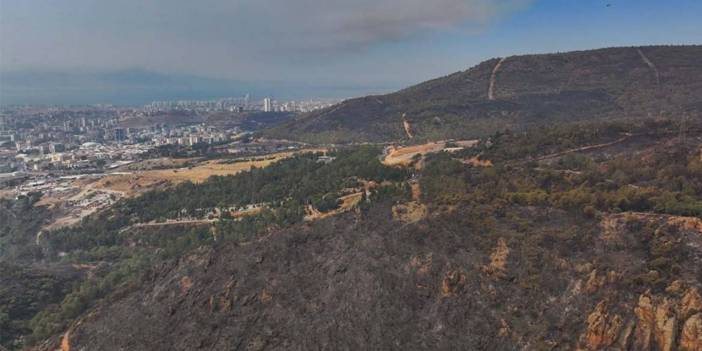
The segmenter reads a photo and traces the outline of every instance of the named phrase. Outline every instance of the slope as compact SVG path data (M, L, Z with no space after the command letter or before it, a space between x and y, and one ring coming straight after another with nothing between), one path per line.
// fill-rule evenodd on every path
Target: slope
M412 129L412 141L481 137L503 129L521 130L531 126L557 122L602 119L611 119L690 116L699 117L702 111L702 46L652 46L648 47L615 48L552 54L517 56L489 60L467 70L426 82L391 94L353 99L327 109L307 114L268 130L264 134L272 137L322 143L375 142L408 140L407 125Z
M379 164L377 147L337 153L330 164L316 162L314 155L288 160L266 169L180 188L178 192L157 192L122 206L122 212L145 219L182 213L182 209L215 206L222 200L236 200L238 206L263 201L273 209L259 218L259 225L218 223L191 245L142 271L138 278L95 301L40 349L53 349L60 344L72 349L101 350L291 350L313 349L482 350L546 349L694 350L702 347L702 303L700 277L702 273L702 123L689 123L686 138L680 138L677 121L649 121L638 123L593 123L542 128L522 133L501 133L461 151L429 153L402 169L412 173L397 173ZM354 191L362 178L379 184L351 210L317 221L271 220L287 212L286 206L273 207L283 198L296 201L291 208L324 203L325 194ZM169 251L169 242L183 233L165 228L161 234L125 230L115 244L132 252L149 247ZM66 240L76 236L76 232L53 236L57 249L77 253L103 249L103 244L66 246ZM396 214L398 208L415 203L426 208L418 218L407 220ZM471 166L466 159L492 160L492 165ZM86 230L89 239L99 230Z

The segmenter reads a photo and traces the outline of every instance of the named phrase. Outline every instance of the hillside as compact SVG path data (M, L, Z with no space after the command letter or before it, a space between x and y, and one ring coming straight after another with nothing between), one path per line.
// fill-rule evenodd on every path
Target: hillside
M331 162L320 162L320 154L302 154L260 169L145 193L85 219L78 226L44 233L39 240L21 243L28 233L5 229L4 240L36 255L35 266L78 268L83 274L42 270L22 275L0 269L0 277L34 307L18 309L12 300L0 302L6 316L0 326L14 326L0 341L11 350L30 345L39 350L286 350L290 349L505 350L699 350L702 346L702 129L701 121L648 120L640 122L592 122L536 128L522 133L498 133L477 142L453 142L398 148L382 157L380 147L351 147L328 151ZM37 215L23 209L32 199L4 203L19 223ZM414 155L397 164L394 159L405 153ZM73 289L64 290L71 275Z
M417 225L399 226L388 219L390 208L378 207L363 215L349 214L309 226L294 227L247 245L228 245L219 249L204 248L156 269L141 282L143 288L101 306L74 324L62 338L76 349L114 350L128 348L138 350L297 350L309 349L468 350L573 349L578 346L593 350L612 345L631 346L631 350L665 350L658 345L692 343L701 347L699 324L700 320L699 269L700 220L687 225L667 216L614 215L602 218L602 228L596 219L583 218L563 211L507 207L499 223L477 222L475 214L464 208L428 219ZM658 250L664 250L665 259L659 259Z
M301 117L283 127L295 134L302 128L317 141L402 141L418 145L350 145L313 149L242 171L156 189L123 199L69 227L42 230L56 210L42 205L38 192L0 203L0 350L304 350L308 349L487 350L701 350L702 342L702 128L698 53L702 47L648 47L494 59L468 70L392 94L349 101L321 113ZM240 160L209 161L219 167L237 167ZM262 126L279 120L273 115L251 120ZM421 143L434 138L456 140Z
M663 117L674 118L687 115L698 119L702 113L702 46L651 46L644 47L614 48L552 54L517 56L491 59L467 70L426 82L388 95L372 96L349 100L330 108L304 115L265 132L269 136L286 139L325 143L370 142L482 137L503 129L521 130L528 127L556 122L585 120Z

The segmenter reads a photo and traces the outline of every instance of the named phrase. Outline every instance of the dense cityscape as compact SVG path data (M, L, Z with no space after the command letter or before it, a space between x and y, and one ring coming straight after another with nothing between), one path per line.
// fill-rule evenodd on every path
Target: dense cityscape
M244 97L202 101L174 101L154 102L141 108L125 108L109 106L63 107L5 107L0 114L0 148L2 155L0 161L0 172L5 173L50 170L94 169L98 166L109 166L114 162L132 159L154 147L164 145L221 144L244 132L238 124L220 120L213 124L207 123L207 116L227 112L233 120L238 114L255 113L284 113L307 112L330 106L339 101L333 100L287 101L279 102L267 97L260 101L251 101L248 95ZM150 123L149 116L166 116L158 123ZM130 127L135 122L145 122ZM176 114L171 119L169 114ZM204 123L194 123L200 120Z
M90 106L16 106L4 107L0 115L0 198L12 198L42 191L47 197L59 198L70 223L112 204L125 194L104 188L85 191L84 185L109 176L138 174L128 168L131 164L150 159L166 159L171 156L193 157L202 156L234 157L294 149L300 146L293 143L250 138L252 132L270 121L280 121L302 112L312 111L331 106L336 100L278 101L268 97L255 102L248 95L243 97L201 101L172 101L154 102L140 108L104 105Z

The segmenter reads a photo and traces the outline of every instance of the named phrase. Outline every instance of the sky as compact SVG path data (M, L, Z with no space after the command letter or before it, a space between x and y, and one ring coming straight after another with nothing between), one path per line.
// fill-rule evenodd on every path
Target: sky
M87 0L0 0L0 103L90 103L101 102L138 103L153 98L197 98L234 95L249 90L262 94L266 91L289 97L341 97L387 92L470 67L486 59L517 54L554 52L605 47L663 44L702 44L702 1L696 0L197 0L131 0L109 1Z

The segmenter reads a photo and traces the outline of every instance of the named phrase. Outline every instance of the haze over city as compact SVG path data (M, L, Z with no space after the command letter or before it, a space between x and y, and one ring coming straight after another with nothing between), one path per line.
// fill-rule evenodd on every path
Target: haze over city
M176 0L100 2L86 0L66 1L30 0L23 1L1 0L0 5L0 99L1 104L83 104L92 103L143 104L154 100L199 99L237 96L249 93L259 97L273 95L283 98L348 97L392 91L427 79L465 69L487 58L516 54L550 52L617 46L664 44L690 44L699 41L698 21L702 6L698 1L573 0L555 1L515 0L440 0L436 1L400 0L327 1L319 0L287 1L283 0L241 1L211 0L199 2Z

